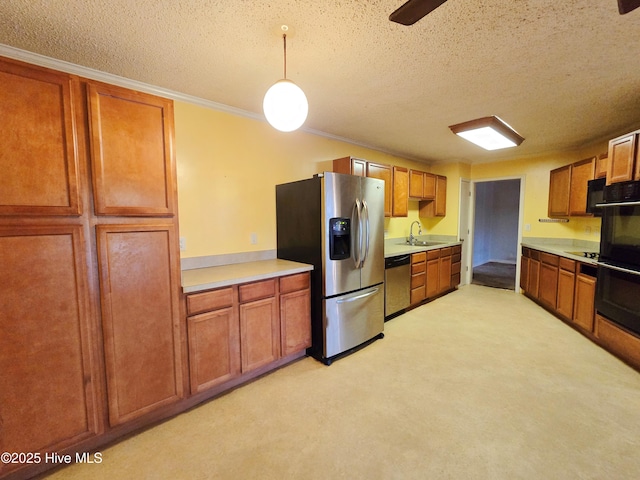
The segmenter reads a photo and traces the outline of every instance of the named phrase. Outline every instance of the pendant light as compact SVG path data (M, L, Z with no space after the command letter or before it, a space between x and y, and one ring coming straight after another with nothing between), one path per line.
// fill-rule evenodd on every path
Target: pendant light
M263 103L263 111L268 122L276 129L283 132L290 132L299 128L305 122L308 112L308 103L304 92L293 82L286 78L286 36L287 26L283 25L281 28L283 32L284 56L284 78L278 81L268 89L265 95Z

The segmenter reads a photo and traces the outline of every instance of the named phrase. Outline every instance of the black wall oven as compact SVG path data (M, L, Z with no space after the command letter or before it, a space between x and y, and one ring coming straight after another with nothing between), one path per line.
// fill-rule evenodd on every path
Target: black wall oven
M603 213L596 299L596 310L602 315L640 337L640 198L619 198L616 193L620 188L608 190L612 187L605 187L605 203L602 208Z

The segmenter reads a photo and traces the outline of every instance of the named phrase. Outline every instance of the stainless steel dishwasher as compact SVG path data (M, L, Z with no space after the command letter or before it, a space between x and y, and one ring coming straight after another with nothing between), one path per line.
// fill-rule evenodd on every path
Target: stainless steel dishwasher
M410 263L411 255L404 255L385 258L385 319L401 311L410 305L410 293L411 271Z

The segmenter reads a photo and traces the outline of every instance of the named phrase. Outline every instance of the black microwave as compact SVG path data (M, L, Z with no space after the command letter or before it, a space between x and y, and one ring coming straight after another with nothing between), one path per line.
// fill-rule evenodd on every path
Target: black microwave
M602 211L600 207L597 207L598 204L602 204L604 201L604 190L606 183L606 178L600 178L588 181L587 200L586 212L594 215L595 216L602 216Z

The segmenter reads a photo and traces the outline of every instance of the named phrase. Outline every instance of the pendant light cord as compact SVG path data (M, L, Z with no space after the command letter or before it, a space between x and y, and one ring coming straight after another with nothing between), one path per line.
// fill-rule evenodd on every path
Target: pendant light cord
M286 72L286 34L283 34L284 53L284 79L288 78L287 77Z

